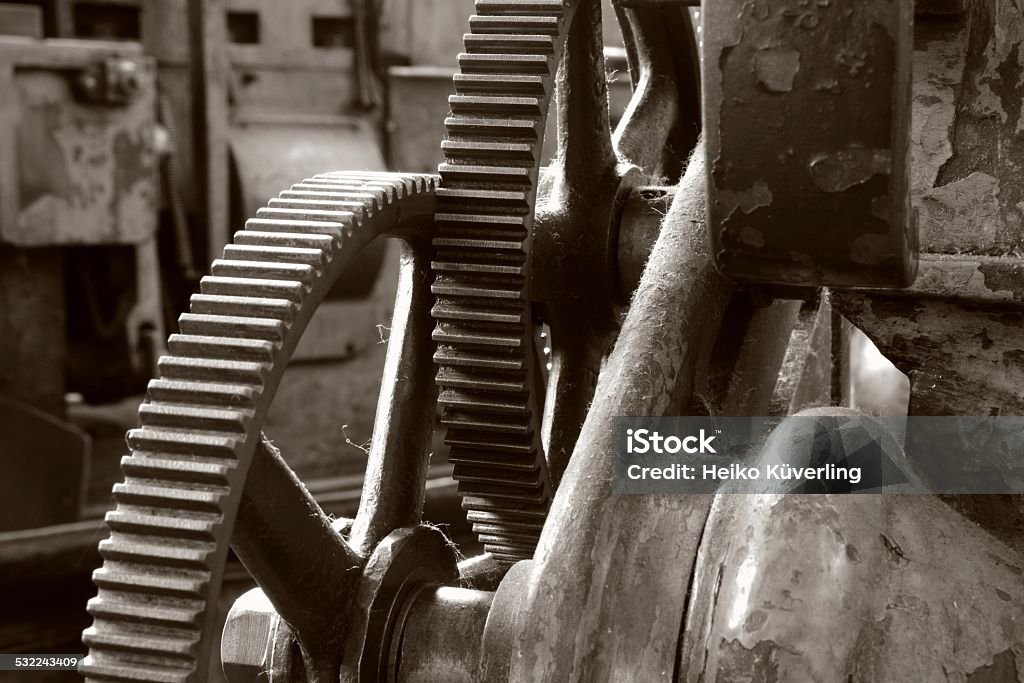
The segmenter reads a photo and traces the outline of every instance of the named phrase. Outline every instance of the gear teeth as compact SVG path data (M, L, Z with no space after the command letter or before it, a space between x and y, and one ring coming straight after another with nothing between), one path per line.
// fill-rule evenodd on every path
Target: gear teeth
M489 514L485 548L494 548L499 560L510 562L531 557L540 533L502 526L506 522L521 523L523 509L539 515L529 522L542 526L552 492L535 422L540 419L532 353L532 315L526 292L532 217L545 120L565 31L562 0L480 0L458 60L460 71L454 78L455 94L448 97L452 114L446 118L447 139L441 144L446 160L438 169L445 185L437 191L439 210L435 216L433 309L439 400L455 476L467 510Z
M158 361L159 378L151 381L140 414L141 427L129 432L127 440L132 453L120 463L126 479L114 487L115 508L105 516L111 535L98 546L105 564L93 574L99 593L88 605L95 622L82 636L90 651L80 668L90 680L194 683L197 677L197 658L205 654L201 629L209 624L216 606L210 599L223 566L231 529L223 523L236 507L260 427L253 418L263 415L287 359L283 352L295 347L298 325L331 285L344 261L338 257L358 231L372 228L371 237L391 228L397 216L417 217L432 208L430 202L401 203L407 197L434 192L436 177L371 173L330 173L302 181L248 221L201 282L201 293L192 296L190 311L179 318L180 333L169 338L169 354ZM366 222L379 213L381 225Z
M194 405L240 408L249 408L253 406L259 393L258 388L243 384L219 382L217 383L161 379L150 380L147 392L147 398L152 401L162 401Z
M462 261L432 261L432 267L436 273L465 273L469 274L473 273L481 275L506 275L523 276L523 266L513 266L488 263L478 263Z
M151 483L158 480L128 480L115 485L113 491L115 499L126 504L204 512L216 512L223 498L228 492L227 487L217 487L199 488L192 485L184 485L172 486L169 482Z
M237 339L212 336L173 334L168 341L168 347L171 353L176 355L203 358L238 359L249 361L271 362L276 348L274 344L265 340L255 339Z
M449 368L443 368L438 371L437 382L439 386L447 388L481 390L500 393L526 394L526 383L522 379L507 381L503 381L496 379L483 379L472 374Z
M434 361L441 366L472 368L483 371L516 372L525 372L526 368L525 359L521 357L499 357L468 353L442 347L435 352Z
M491 74L479 73L465 74L457 73L454 77L454 84L457 94L500 94L513 92L538 96L544 96L545 79L540 75L520 74Z
M262 246L300 248L325 252L331 248L336 238L330 235L314 235L295 232L274 232L246 229L235 234L234 239L235 244L251 246Z
M280 299L285 299L294 303L301 303L305 289L302 283L298 282L252 278L205 276L200 283L202 293L212 295L243 296L251 296Z
M140 451L173 453L197 456L233 458L235 450L241 440L238 436L215 433L206 433L184 432L179 430L159 429L144 427L128 431L127 440L130 447Z
M518 54L465 52L458 55L457 60L462 73L502 73L525 74L538 74L547 77L551 74L551 60L547 55L539 54Z
M387 183L360 182L350 178L338 177L333 177L329 175L321 175L302 181L306 184L328 187L333 191L343 191L355 194L367 194L375 197L380 207L392 204L406 194L403 190Z
M213 430L243 434L248 429L251 414L237 411L158 403L143 403L139 410L142 425L160 427L174 427L201 430Z
M111 511L106 520L108 526L112 531L127 534L143 534L173 538L214 541L215 525L208 517L186 516L171 517L153 512L126 509Z
M538 140L539 135L538 123L536 119L507 117L484 117L473 115L460 115L447 117L445 123L450 136L460 136L497 137L508 139ZM446 194L450 191L445 188L439 188L438 197ZM451 188L456 191L460 188Z
M201 597L211 581L209 573L204 571L176 571L172 573L152 566L125 564L111 562L93 572L93 580L99 588L125 592L137 592L150 593L162 596L197 599Z
M158 360L158 369L161 377L173 379L241 382L256 385L261 384L267 371L266 364L255 362L172 356L164 356Z
M449 96L449 103L453 114L465 114L498 113L532 115L539 115L542 107L542 102L540 98L532 97L501 95L462 95L456 94ZM444 172L440 174L444 179Z
M506 251L514 254L520 259L524 258L522 253L523 245L522 240L510 240L506 241L487 239L473 239L439 237L434 239L434 245L439 249L456 248L477 251Z
M167 635L158 629L127 628L117 622L109 622L110 626L89 628L83 635L83 642L88 646L129 653L184 658L190 657L198 643L199 631L193 631L186 637Z
M382 210L387 205L386 198L382 193L366 192L354 192L342 186L328 183L316 183L307 181L292 186L292 192L316 192L328 197L333 196L345 196L346 200L356 206L361 206L372 215Z
M480 431L493 434L506 434L529 435L532 431L529 425L525 425L518 421L503 422L492 420L485 420L475 417L465 417L455 414L450 414L442 417L442 423L447 426L469 431Z
M439 303L432 308L432 316L439 321L470 321L510 325L520 325L524 323L524 317L522 311L484 311L477 308L460 306L450 303Z
M479 34L469 33L464 36L464 42L467 53L490 53L535 54L548 55L553 54L555 45L555 37L550 35L502 33L495 33Z
M305 265L320 270L324 269L326 258L325 253L319 249L312 249L292 247L262 246L231 244L225 247L224 254L227 259L241 261L255 261L270 262L276 264L286 264L291 263Z
M560 28L559 18L554 16L507 15L486 16L476 15L470 18L470 28L474 34L511 33L523 34L530 33L557 36Z
M312 286L316 271L312 266L299 263L288 263L256 262L243 260L223 259L214 260L211 270L213 275L229 277L297 281L308 287Z
M293 302L286 299L274 299L253 297L195 294L191 300L191 313L205 315L239 315L254 318L276 319L290 325L293 314Z
M561 17L564 12L562 0L476 0L475 6L478 13L482 15L517 15L524 14Z
M172 628L197 628L203 610L201 601L170 598L152 598L148 604L142 604L135 595L101 589L98 597L88 603L88 612L95 617L121 620L131 623Z
M432 287L432 291L435 295L442 296L498 300L503 301L521 301L522 291L514 289L480 286L469 283L443 281L436 281Z
M519 336L512 334L507 335L477 332L470 332L466 330L453 329L439 323L433 334L433 339L439 343L446 344L455 344L493 349L510 350L522 350L525 341Z
M524 416L528 419L529 409L525 400L500 399L496 398L483 398L468 392L451 389L443 389L439 395L439 404L445 407L476 413L507 415L511 414Z
M178 663L140 662L132 658L124 657L122 653L92 647L89 655L80 663L80 672L86 676L86 681L107 681L123 683L187 683L192 680L195 667L187 662Z
M513 535L520 534L534 535L539 534L543 527L543 520L531 519L527 517L517 518L512 515L498 515L490 511L478 510L469 510L466 519L476 527L492 534L497 533L499 529L503 528Z
M442 143L442 149L450 158L467 159L503 159L523 161L532 163L536 160L534 156L535 152L534 146L523 142L478 142L458 140L447 140Z
M184 542L179 539L163 536L156 537L118 533L113 533L111 537L99 543L99 551L105 559L120 562L150 563L163 567L171 567L192 570L203 570L214 550L214 544L210 542Z

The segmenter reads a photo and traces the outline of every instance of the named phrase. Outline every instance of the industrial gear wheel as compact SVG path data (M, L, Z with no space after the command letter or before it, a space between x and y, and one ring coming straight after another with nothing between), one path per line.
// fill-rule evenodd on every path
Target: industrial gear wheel
M438 376L446 439L468 518L485 549L498 559L510 562L532 558L555 487L575 442L601 359L614 337L608 307L616 296L607 279L614 267L607 248L616 237L607 218L625 187L649 181L659 172L660 154L641 159L619 150L628 172L616 168L619 162L609 143L602 49L597 4L551 0L479 0L459 62L443 148L433 262ZM622 10L633 66L649 80L655 65L675 91L674 71L697 67L697 56L687 11L676 8L677 52L652 50L651 14ZM588 121L566 117L560 123L560 157L553 162L553 183L547 203L537 206L547 117L561 68L561 95ZM534 278L536 270L558 264L537 263L536 250L570 252L576 249L599 270L587 280L551 287ZM550 322L554 353L550 385L545 387L547 358L536 343L535 325ZM642 118L655 100L659 108L673 104L653 98L649 81L641 86L631 116ZM606 214L593 223L579 200L589 195ZM565 50L571 26L577 27L574 48ZM691 92L689 115L696 121L696 92ZM577 11L584 20L572 22Z
M169 337L169 354L159 361L159 378L152 380L139 411L141 426L127 434L132 453L121 460L125 479L113 489L116 506L105 518L112 535L99 546L105 564L93 574L99 592L87 607L95 622L82 636L90 651L81 669L92 680L186 681L195 678L197 661L205 661L216 610L215 600L247 474L260 441L261 426L290 356L319 302L363 247L388 231L427 231L437 179L431 176L376 173L328 173L300 182L274 199L239 231L191 300L190 311L179 318L180 333Z

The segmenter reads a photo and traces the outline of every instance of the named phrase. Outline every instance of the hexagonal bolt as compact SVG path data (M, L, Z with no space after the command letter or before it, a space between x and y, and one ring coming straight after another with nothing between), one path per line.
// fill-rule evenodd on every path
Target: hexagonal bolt
M245 593L236 600L229 611L222 634L221 647L221 658L224 674L230 683L251 683L258 680L270 667L269 655L271 639L278 616L273 606L261 589L255 588Z

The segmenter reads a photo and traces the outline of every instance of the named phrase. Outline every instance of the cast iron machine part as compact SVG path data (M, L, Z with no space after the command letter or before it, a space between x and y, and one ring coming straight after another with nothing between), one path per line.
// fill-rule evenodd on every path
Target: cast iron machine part
M280 194L236 235L182 319L132 433L102 555L83 670L91 680L200 681L209 654L214 603L229 542L261 587L236 601L223 634L221 657L230 680L490 681L511 680L693 680L710 666L736 674L776 666L781 656L770 644L749 649L728 629L765 626L741 580L722 585L723 556L743 568L748 545L729 545L738 519L753 529L776 519L773 509L726 504L709 496L611 496L612 417L688 413L714 371L742 374L741 391L725 390L720 404L754 411L755 378L779 372L746 342L731 355L720 332L737 289L712 264L729 234L709 235L704 219L708 195L699 124L697 56L685 2L633 0L616 5L630 57L635 96L617 132L608 134L598 2L550 0L478 0L452 97L440 177L347 173L317 175ZM363 496L355 520L327 520L261 432L261 422L289 355L322 294L363 245L382 234L403 240L402 274ZM1013 558L955 520L954 536L971 547L962 564L987 556L1002 569L964 567L936 576L928 564L900 565L904 545L878 541L878 513L937 524L954 513L931 502L874 502L809 502L815 520L847 507L862 544L833 557L831 530L799 561L845 567L838 577L870 584L879 577L846 570L844 562L873 567L904 569L925 583L955 576L1009 576ZM466 510L488 554L461 562L441 532L420 522L429 438L438 402ZM901 224L892 224L882 248L892 267L859 270L858 285L883 287L905 278L915 259ZM560 153L541 178L544 121L556 90ZM990 662L1003 641L988 632L970 647ZM857 623L882 623L864 601L842 606ZM735 202L746 215L763 206L757 183ZM1011 576L994 596L1018 606L1023 589ZM795 561L793 553L768 544L760 548L765 562ZM871 178L895 167L873 154L863 157ZM783 277L784 284L821 285L817 273ZM772 55L768 79L789 66L785 55ZM1013 609L977 594L990 613ZM550 330L550 363L540 347L544 327ZM870 207L878 188L849 200ZM656 187L686 166L678 186ZM799 537L802 516L794 515L787 532ZM755 576L765 592L778 572ZM839 257L865 266L863 250ZM893 35L896 52L910 46Z
M620 7L636 95L615 136L609 132L599 2L479 0L460 62L440 177L330 172L304 181L271 200L234 238L194 296L140 409L141 427L129 433L124 482L115 488L116 508L106 517L112 535L100 545L105 565L94 574L99 593L89 606L95 624L83 635L90 652L81 669L92 680L199 680L209 653L217 592L229 542L282 615L274 619L273 658L254 667L238 666L233 636L224 637L228 673L303 668L312 680L334 680L340 666L352 679L379 680L394 674L400 625L423 584L454 584L461 580L454 553L438 530L419 525L434 406L440 402L465 507L490 555L461 568L462 581L493 589L512 562L532 556L552 497L581 426L600 366L655 232L666 192L642 187L677 174L699 131L698 56L689 10L684 5ZM403 240L402 277L364 491L358 516L340 532L323 516L273 448L261 438L260 426L291 351L324 293L365 244L384 234ZM559 148L542 204L536 200L547 107L559 91ZM622 212L645 216L643 234L618 233ZM550 377L537 347L541 323L551 328ZM290 642L297 642L302 657L291 658Z

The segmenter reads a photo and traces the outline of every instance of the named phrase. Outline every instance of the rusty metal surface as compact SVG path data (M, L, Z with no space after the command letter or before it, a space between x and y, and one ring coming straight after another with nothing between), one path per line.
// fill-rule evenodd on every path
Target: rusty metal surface
M805 304L800 310L796 324L789 339L785 358L782 365L767 414L772 415L790 415L808 408L830 405L832 393L832 369L839 359L834 359L832 353L832 307L829 299L823 296L817 304Z
M24 246L62 244L138 243L150 237L156 229L155 72L153 61L130 48L108 44L67 41L21 41L0 39L0 88L6 94L0 106L0 155L4 167L0 179L0 240Z
M713 680L723 683L802 681L1019 681L1017 650L1024 637L1021 626L1024 597L1019 556L931 496L855 496L739 495L719 497L711 513L700 551L680 654L680 680L690 683Z
M606 427L614 415L678 415L689 403L699 365L707 357L732 287L716 272L708 256L704 227L703 156L699 147L682 181L616 345L602 373L593 404L557 495L534 561L522 608L525 614L512 651L509 681L661 680L672 680L676 646L691 569L711 500L704 496L611 496L612 432Z
M918 20L914 50L912 199L920 215L922 254L920 274L913 287L900 295L835 292L837 308L861 328L912 381L911 414L1013 414L1022 408L1020 328L1022 275L1019 254L1024 234L1019 175L1024 152L1017 80L1004 76L1019 71L1016 56L1024 42L1024 17L1017 5L1007 0L971 4L963 14L938 15Z
M706 3L704 10L704 107L709 159L709 216L713 255L722 273L740 280L788 284L899 287L912 282L916 266L916 232L909 201L910 66L912 43L912 3L908 0L840 1L810 4L797 0L728 1Z
M408 607L408 613L402 633L395 679L400 683L434 683L440 681L452 683L476 683L481 680L479 668L485 623L489 620L495 593L456 587L428 587L420 591Z

